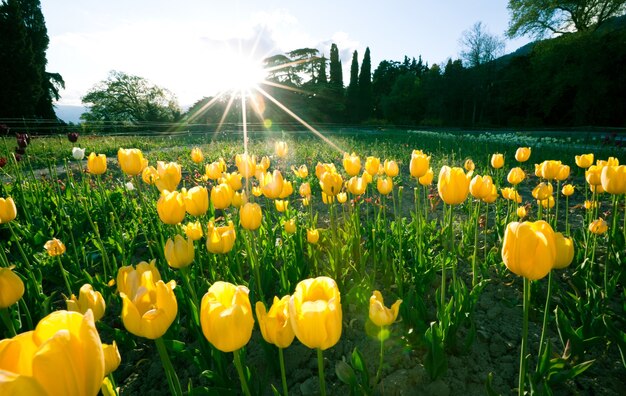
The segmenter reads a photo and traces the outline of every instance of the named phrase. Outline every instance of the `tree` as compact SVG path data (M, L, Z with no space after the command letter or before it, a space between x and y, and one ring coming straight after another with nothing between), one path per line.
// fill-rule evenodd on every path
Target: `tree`
M92 122L118 122L134 124L144 122L175 122L180 116L180 109L174 96L167 90L152 84L144 78L117 71L111 71L107 79L97 84L82 98L82 102L89 106L89 112L82 114L81 119Z
M318 78L317 79L316 84L321 85L325 85L329 82L328 81L326 70L326 65L327 61L324 55L319 60Z
M474 24L470 29L464 31L459 41L462 48L461 53L461 57L469 67L475 67L494 60L504 52L505 45L503 40L497 36L489 33L483 23L479 21Z
M366 120L370 117L372 108L372 78L371 67L370 50L367 46L364 56L359 77L358 89L359 93L358 97L359 101L359 120Z
M353 54L350 72L350 79L349 84L346 90L346 109L348 121L353 122L358 120L358 104L359 100L358 79L358 52L355 50Z
M626 10L626 0L509 0L507 7L511 18L507 34L511 38L527 35L537 38L542 38L549 34L561 34L576 31L594 30L611 17L623 14Z
M344 86L343 81L343 74L341 62L339 55L338 49L335 43L332 43L330 51L330 84L337 88L343 89Z

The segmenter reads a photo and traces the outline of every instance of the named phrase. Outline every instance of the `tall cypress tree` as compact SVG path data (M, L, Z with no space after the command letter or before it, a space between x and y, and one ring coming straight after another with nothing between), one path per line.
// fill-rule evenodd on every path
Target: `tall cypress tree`
M359 77L358 88L359 114L359 120L366 120L370 117L372 109L372 90L371 67L370 50L367 46L364 56Z
M324 55L320 58L319 64L319 68L318 73L317 84L321 85L325 85L329 82L328 81L326 70L326 65L327 61Z
M343 89L343 75L341 61L339 57L338 49L335 43L332 43L330 51L330 84L337 88Z
M353 54L350 72L350 79L349 84L346 91L346 109L347 117L348 121L353 122L357 121L359 117L359 107L360 103L359 98L359 91L358 56L358 52L355 50Z
M31 118L35 113L35 106L41 94L41 87L40 80L36 79L37 69L34 59L32 47L25 24L20 0L8 0L0 5L0 117L9 118Z

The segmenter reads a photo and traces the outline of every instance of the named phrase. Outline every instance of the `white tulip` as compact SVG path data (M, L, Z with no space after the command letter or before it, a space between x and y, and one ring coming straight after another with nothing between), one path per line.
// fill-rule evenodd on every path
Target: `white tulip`
M84 158L85 154L85 149L82 149L78 147L74 147L72 150L72 154L73 158L77 160L81 160Z

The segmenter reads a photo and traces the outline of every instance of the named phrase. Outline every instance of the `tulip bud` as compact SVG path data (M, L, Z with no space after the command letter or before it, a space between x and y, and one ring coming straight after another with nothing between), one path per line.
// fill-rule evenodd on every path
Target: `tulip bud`
M294 331L290 322L289 313L289 306L290 296L288 295L280 299L276 295L268 313L265 306L261 301L257 302L255 308L260 330L264 339L269 343L275 345L280 348L286 348L290 346L295 336Z
M333 346L339 341L342 331L342 313L340 292L334 280L327 277L320 277L312 279L307 279L299 282L289 302L289 315L292 327L296 336L301 343L310 348L315 349L325 350Z
M554 266L555 269L561 269L565 268L570 265L573 259L574 255L574 246L572 238L565 237L562 233L558 232L555 235L556 259Z
M161 191L167 190L168 191L175 191L182 178L182 172L181 167L178 163L172 162L166 163L162 161L158 161L157 164L157 168L156 168L158 176L155 181L156 187Z
M359 156L354 153L350 154L344 152L343 161L343 166L346 172L350 176L355 176L359 173L361 168L361 164Z
M203 233L201 225L199 221L195 221L197 222L190 222L185 225L182 226L182 228L188 238L194 241L199 240L203 235Z
M245 346L251 338L254 322L251 306L248 295L250 290L244 286L236 286L230 283L219 281L212 285L202 299L200 313L200 320L203 334L212 345L222 352L233 352Z
M608 228L608 225L604 219L600 218L598 219L593 221L588 227L590 232L597 235L601 235L607 232Z
M476 175L471 179L469 186L469 190L472 196L478 199L482 199L491 193L493 182L491 176L484 176Z
M191 151L191 158L194 163L198 164L202 162L203 162L204 158L202 151L199 147L194 147Z
M12 222L17 216L17 211L15 203L12 197L6 198L0 198L0 224Z
M254 203L247 203L240 208L240 224L243 228L254 231L260 227L262 219L262 213L261 208L258 204Z
M366 158L365 168L366 172L373 176L377 175L379 170L380 164L380 159L377 157L370 156Z
M562 181L568 178L570 174L570 167L567 165L561 165L561 168L560 166L559 171L555 178L556 180L561 181Z
M393 186L393 182L391 178L389 177L385 178L379 177L377 181L377 189L381 195L387 195L392 192Z
M607 193L617 195L626 194L626 165L621 165L619 166L607 166L602 169L601 176L601 183L602 187Z
M206 246L208 251L215 254L224 254L230 252L234 245L236 239L236 235L232 221L229 221L226 226L216 227L211 220L208 225L207 238Z
M6 268L0 267L0 309L4 309L14 304L21 299L24 293L24 284L20 277L13 272L12 267Z
M193 261L195 256L194 249L193 240L189 239L186 239L180 235L176 235L173 241L171 238L167 240L164 250L164 254L168 264L170 267L178 269L189 266Z
M574 186L571 184L567 184L562 187L562 194L565 196L569 196L573 195L574 191Z
M195 186L190 189L181 195L184 197L185 211L191 215L198 217L204 215L208 211L209 205L209 196L206 187L202 186Z
M132 176L139 175L142 171L147 165L147 160L144 159L142 152L138 149L124 149L120 148L118 151L118 162L123 172L127 174Z
M507 176L507 180L510 184L515 185L516 185L522 182L525 178L525 173L521 168L517 167L513 168L512 168Z
M434 173L432 169L433 168L429 168L425 174L418 179L420 185L424 186L428 186L432 184L434 177Z
M157 212L162 222L166 224L175 225L181 222L184 218L186 210L186 207L183 194L176 191L170 192L164 189L157 203Z
M310 185L307 181L306 183L302 183L299 188L299 192L300 196L304 198L307 197L311 196L311 190Z
M549 224L542 220L534 222L513 222L508 224L504 236L502 247L502 259L509 270L519 276L522 276L530 280L537 280L546 276L554 266L556 259L556 249L554 232Z
M292 166L292 170L298 178L306 178L308 175L308 170L307 166L303 164L304 165L302 165L296 169Z
M337 195L337 201L340 203L345 203L347 200L347 196L346 192L342 192L338 194Z
M495 169L499 169L503 167L504 165L504 158L503 154L497 153L496 153L492 155L491 160L491 166Z
M214 186L211 190L211 202L215 209L225 209L231 205L234 192L229 184L221 184Z
M553 180L557 178L561 169L562 165L561 161L547 160L540 164L540 174L542 178L549 180Z
M284 228L286 233L291 234L295 233L296 231L296 224L295 217L284 222Z
M367 183L362 177L358 177L354 176L347 182L347 188L350 193L354 195L361 195L365 193L367 185Z
M538 200L541 201L548 199L548 197L552 196L553 192L553 188L551 184L549 183L542 182L533 189L532 194L533 197Z
M84 159L85 153L85 149L82 149L78 147L74 147L72 150L72 154L73 158L77 160L81 160Z
M471 172L475 170L475 165L472 159L467 159L464 164L464 168L467 172Z
M159 176L157 171L155 167L151 166L148 166L143 169L142 174L142 179L146 184L151 185L155 184L155 183Z
M232 199L231 205L236 208L239 208L248 202L247 197L245 191L241 191L243 192L235 192Z
M217 180L217 179L221 178L223 173L221 164L218 162L213 162L205 165L205 174L206 178L213 180Z
M523 206L521 206L517 208L516 213L519 219L523 219L527 214L526 208Z
M589 167L593 164L594 160L594 155L595 154L591 153L590 154L586 154L580 155L575 156L575 161L577 166L585 169Z
M384 305L384 301L381 293L377 290L375 290L369 300L369 318L377 327L389 326L395 322L399 312L399 307L403 300L399 299L389 308Z
M439 195L444 202L449 205L454 205L459 204L465 201L469 192L469 187L471 175L466 175L462 168L455 167L451 168L447 166L443 166L440 172L438 182L438 189Z
M290 196L293 192L293 186L291 182L291 181L284 180L283 183L283 187L280 194L278 198L283 199L284 199Z
M529 147L519 147L516 152L515 155L515 159L519 162L526 162L529 158L531 154L531 148Z
M399 169L398 165L395 161L391 160L385 160L383 165L385 174L389 177L394 177L398 175L399 173Z
M276 210L281 213L286 211L288 207L289 201L285 200L276 200L274 201Z
M420 178L425 175L428 171L430 167L430 156L425 155L421 150L413 150L411 157L410 166L410 175L413 177Z
M93 311L94 321L98 321L103 317L106 308L106 304L103 297L100 292L94 291L92 285L88 284L84 284L80 289L79 295L78 299L73 293L70 298L70 299L66 301L68 311L80 312L81 314L85 314L89 308Z
M121 357L117 345L115 341L111 344L102 344L103 354L104 354L105 372L105 376L106 376L115 371L119 366L121 362Z
M343 179L338 173L330 171L331 172L324 172L320 181L320 185L324 193L329 196L333 197L340 192L343 184Z
M286 142L284 141L276 141L275 144L275 151L276 155L280 158L284 158L287 156L288 152L288 147Z
M282 191L283 187L284 180L280 171L274 169L273 173L265 173L261 179L261 188L265 196L270 199L275 199L279 197Z
M319 230L317 229L308 229L307 232L307 241L312 244L317 244L317 243L319 239Z

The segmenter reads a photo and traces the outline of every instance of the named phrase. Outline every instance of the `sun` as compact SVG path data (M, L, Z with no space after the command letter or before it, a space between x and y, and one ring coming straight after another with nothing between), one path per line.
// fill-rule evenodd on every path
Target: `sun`
M228 62L224 62L216 71L216 80L220 91L225 92L248 92L253 90L267 78L267 72L264 68L261 60L246 56L238 55L231 56Z

